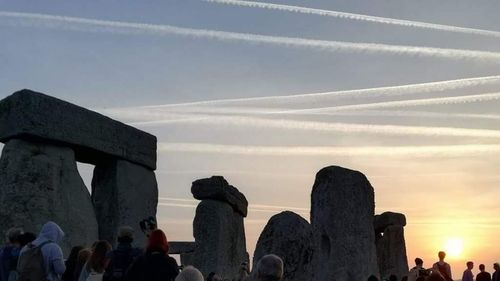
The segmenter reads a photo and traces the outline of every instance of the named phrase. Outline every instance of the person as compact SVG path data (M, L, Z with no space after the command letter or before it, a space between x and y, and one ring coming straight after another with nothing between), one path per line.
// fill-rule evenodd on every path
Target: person
M78 280L74 278L74 273L76 265L79 252L84 248L81 246L76 246L71 249L70 254L68 258L65 263L66 267L66 270L62 276L62 281L75 281Z
M370 277L369 275L368 281L379 281L379 280L376 276L372 275Z
M239 269L238 273L235 279L235 281L244 281L248 279L249 277L250 272L248 264L248 262L242 262Z
M146 252L137 258L132 264L126 274L125 280L132 281L143 281L141 280L155 281L159 280L166 281L173 281L179 273L179 269L176 261L168 255L169 248L167 239L163 231L158 229L152 231L149 237Z
M423 280L428 281L446 281L445 277L442 276L441 273L437 272L433 272L430 276Z
M408 281L415 281L421 276L426 277L430 275L428 270L426 270L423 266L423 261L422 259L417 257L416 259L415 257L415 264L416 266L412 268L409 272L408 277Z
M426 277L422 276L420 276L414 281L426 281Z
M479 267L480 272L476 277L476 281L492 281L491 274L485 271L485 266L484 264L480 264Z
M466 264L467 268L464 272L463 274L462 281L473 281L473 278L474 276L472 272L473 267L473 263L472 261L468 261Z
M76 262L74 271L72 272L73 274L73 280L78 280L82 271L83 268L89 259L92 253L92 250L89 248L85 248L81 250L80 250L78 254Z
M500 264L498 263L494 263L493 266L494 270L495 270L492 277L492 281L500 281Z
M60 227L55 222L49 221L43 225L41 230L37 238L22 248L19 259L18 266L19 280L38 280L39 276L46 276L43 278L49 281L56 281L60 280L62 275L66 269L64 262L63 253L61 247L58 245L64 237L64 233Z
M123 226L119 228L117 240L118 244L115 250L112 251L109 256L110 261L103 278L104 281L121 281L125 280L124 277L127 270L135 259L142 254L142 249L131 247L134 240L134 231L132 227L127 226Z
M433 272L438 272L445 280L446 281L453 281L452 277L451 268L449 264L444 261L446 254L444 251L440 251L438 254L439 261L435 263L434 264L432 268L433 268Z
M389 281L398 281L398 279L396 275L390 275L389 277Z
M96 243L95 244L92 249L92 253L90 257L86 263L83 267L79 277L78 281L86 281L90 280L94 281L102 281L105 270L109 262L108 254L112 248L108 241L101 240Z
M21 247L22 248L33 241L37 238L36 234L35 234L31 232L24 232L19 238L19 240Z
M12 276L16 275L17 264L21 249L21 243L20 239L24 231L20 228L10 228L6 233L6 237L7 243L0 251L0 281L8 281Z
M222 281L222 278L214 272L210 272L207 276L206 281Z
M283 262L281 258L273 254L269 254L262 257L258 262L256 268L256 281L281 281L283 277L284 271L284 266Z
M204 279L202 274L199 270L192 266L186 266L175 279L175 281L204 281ZM216 276L218 277L219 276L215 274L212 276Z

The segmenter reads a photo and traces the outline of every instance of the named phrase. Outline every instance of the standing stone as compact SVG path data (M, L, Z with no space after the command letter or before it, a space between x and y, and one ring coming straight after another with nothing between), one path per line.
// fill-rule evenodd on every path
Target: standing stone
M297 214L289 211L286 211L271 217L260 236L257 244L253 259L253 264L256 265L261 258L268 254L274 254L282 258L284 263L284 281L311 281L312 267L311 261L313 252L312 229L310 224L303 218Z
M43 225L48 221L55 221L66 234L61 246L67 254L73 245L91 245L98 237L98 227L89 193L80 176L77 169L73 150L66 147L35 143L11 138L4 147L0 162L0 214L0 233L5 233L6 229L15 226L23 227L27 231L38 233Z
M376 244L379 267L381 276L386 278L392 275L396 275L398 280L407 275L409 269L407 259L406 249L404 235L404 227L406 224L406 217L402 214L387 212L383 213L383 214L375 216L374 225L376 233Z
M99 224L99 237L112 243L116 242L117 231L120 226L129 226L134 228L135 232L135 243L138 245L144 245L146 238L142 233L139 224L141 220L151 217L156 217L158 194L158 188L154 172L147 168L124 160L112 159L103 159L100 163L96 165L92 182L92 199L95 209L97 220Z
M222 177L214 177L193 182L191 190L195 198L202 199L197 208L193 224L193 234L195 239L196 247L195 251L192 253L181 255L182 262L186 265L192 265L199 269L205 276L212 271L216 272L226 279L232 280L237 274L242 262L248 262L249 258L246 249L246 244L243 213L246 214L247 202L246 197L234 187L229 185ZM214 192L209 191L214 188Z
M373 222L374 212L374 190L365 176L359 172L335 166L330 166L323 169L317 173L311 197L311 221L313 232L315 251L313 255L313 281L365 281L371 274L378 275L378 271Z

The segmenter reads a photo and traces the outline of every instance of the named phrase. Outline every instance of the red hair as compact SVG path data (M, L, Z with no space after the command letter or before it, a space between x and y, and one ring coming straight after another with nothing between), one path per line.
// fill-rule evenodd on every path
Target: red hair
M158 229L156 229L151 233L148 241L147 250L149 251L160 250L166 252L164 253L168 253L169 249L169 247L167 239L165 234L162 230Z

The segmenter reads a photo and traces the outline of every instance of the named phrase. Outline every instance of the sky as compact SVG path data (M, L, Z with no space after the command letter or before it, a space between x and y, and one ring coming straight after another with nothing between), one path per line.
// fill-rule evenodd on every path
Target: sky
M409 264L419 255L429 268L450 240L463 245L462 254L449 258L455 278L459 278L467 260L484 263L491 272L493 263L500 259L500 247L494 242L500 232L498 167L500 163L500 23L498 2L453 0L433 1L349 1L303 0L251 2L225 0L173 1L10 1L0 0L0 99L24 88L40 91L99 112L158 136L158 168L156 172L160 191L158 217L170 240L192 240L192 224L196 203L189 190L193 180L220 174L245 194L250 203L249 215L245 221L248 249L251 255L261 231L270 217L283 210L293 210L309 220L310 195L316 172L325 166L337 165L361 171L367 176L376 191L376 213L391 211L405 213L408 222L405 231ZM92 166L80 164L78 168L89 186Z

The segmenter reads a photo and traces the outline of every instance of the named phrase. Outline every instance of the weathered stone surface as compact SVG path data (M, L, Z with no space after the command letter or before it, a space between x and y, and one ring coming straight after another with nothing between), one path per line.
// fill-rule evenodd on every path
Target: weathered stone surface
M17 138L62 144L73 149L78 161L94 164L101 158L101 154L107 154L146 166L154 170L156 166L156 137L132 127L111 119L100 114L49 96L29 90L22 90L0 101L0 141L5 142L13 138Z
M15 226L23 227L27 231L38 233L43 225L48 221L53 221L60 225L66 235L62 243L63 249L67 254L73 245L91 245L98 237L98 227L89 193L80 176L77 169L73 150L69 148L35 143L16 139L11 139L5 144L0 161L0 233L5 233L6 229Z
M156 216L158 196L158 189L155 175L153 171L139 165L134 164L124 160L109 159L96 165L92 182L92 199L95 209L97 220L99 224L99 238L112 242L116 241L117 232L119 227L125 225L133 227L136 234L135 241L137 245L144 245L146 238L143 234L138 223L143 219Z
M253 264L256 265L260 258L268 254L275 254L282 258L284 263L284 281L307 281L311 280L312 270L312 263L311 265L313 250L312 233L312 229L309 223L299 215L289 211L286 211L271 217L260 236L256 248L253 259Z
M248 203L244 195L231 185L221 176L213 176L210 178L200 179L193 182L191 189L191 191L194 197L199 200L207 199L211 199L225 202L232 206L235 210L240 213L245 217L247 216L247 211Z
M374 219L374 227L377 232L379 231L382 232L387 227L392 225L401 226L406 226L406 219L404 215L399 213L389 212L385 212L383 213L375 216Z
M196 243L195 242L181 241L170 241L168 242L169 246L169 254L179 254L195 252L194 251L196 247Z
M207 199L199 203L193 224L193 232L196 244L196 250L191 254L181 255L182 260L185 265L192 265L199 269L205 276L212 271L216 272L221 275L224 279L231 279L236 276L241 263L249 259L246 250L246 245L243 218L240 213L235 212L233 208L227 203L215 200Z
M332 280L339 281L359 281L366 280L371 274L378 275L377 259L375 245L375 234L373 225L374 209L374 190L365 176L359 172L335 166L331 166L323 169L317 173L311 197L311 223L313 230L314 244L315 250L313 256L313 280L318 281Z
M376 244L378 259L378 263L380 271L381 277L386 278L393 274L397 276L399 280L408 273L409 268L408 266L403 226L399 225L390 225L384 230L383 235L377 240Z

